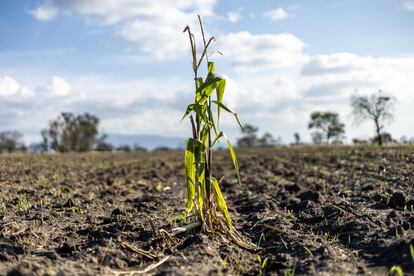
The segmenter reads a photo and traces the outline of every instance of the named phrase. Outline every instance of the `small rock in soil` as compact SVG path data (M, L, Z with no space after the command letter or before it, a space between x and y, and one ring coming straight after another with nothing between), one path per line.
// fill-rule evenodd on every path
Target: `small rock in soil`
M377 193L373 195L372 198L375 202L386 202L386 197L380 194Z
M389 206L393 208L400 207L404 207L405 203L406 203L406 199L403 193L401 192L395 192L391 197L388 203Z
M312 201L316 203L319 202L320 196L321 195L317 192L311 191L307 191L299 194L298 197L303 201Z

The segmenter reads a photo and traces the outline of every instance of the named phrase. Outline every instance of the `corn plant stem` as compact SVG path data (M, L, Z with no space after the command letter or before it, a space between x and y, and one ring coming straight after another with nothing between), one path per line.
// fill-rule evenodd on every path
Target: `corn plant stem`
M207 161L205 164L205 169L206 173L205 177L206 183L206 189L208 205L208 208L211 209L211 195L212 189L211 185L212 175L212 159L211 138L211 128L209 128L208 135L208 146L206 150L207 150ZM203 25L200 15L198 15L199 22L203 40L204 51L207 65L208 67L208 45L206 41L205 36ZM208 104L207 108L211 111L211 97L208 97ZM213 118L208 118L212 121L214 119ZM210 117L211 112L209 112L209 117ZM210 44L211 40L211 38L209 42Z

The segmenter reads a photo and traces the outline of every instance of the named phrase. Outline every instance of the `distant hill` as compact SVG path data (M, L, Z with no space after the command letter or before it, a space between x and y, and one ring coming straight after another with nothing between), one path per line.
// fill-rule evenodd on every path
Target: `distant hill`
M107 141L113 145L118 146L123 144L127 144L131 146L137 144L142 147L144 147L151 150L157 147L180 148L185 148L186 138L152 135L135 135L117 134L113 134L109 133Z

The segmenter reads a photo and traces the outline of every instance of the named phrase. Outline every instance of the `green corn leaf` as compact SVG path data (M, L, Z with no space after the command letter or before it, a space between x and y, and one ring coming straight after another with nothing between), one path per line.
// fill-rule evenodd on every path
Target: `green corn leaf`
M218 141L219 141L220 138L223 137L224 134L222 130L220 133L218 133L213 141L212 146L214 146L214 144Z
M198 141L196 151L198 161L197 166L197 183L197 192L199 207L200 216L203 217L203 212L204 198L206 193L205 182L205 173L206 151L206 147L205 143L207 142ZM208 129L209 128L205 127L204 128L208 130Z
M185 171L187 187L187 211L189 212L193 209L194 205L193 201L195 196L195 180L196 166L195 159L196 147L196 143L194 139L190 138L187 143L187 144L185 152Z
M226 80L224 79L218 83L216 89L217 102L223 103L222 102L224 95L226 84ZM217 118L218 116L217 124L219 127L220 119L220 106L217 106Z
M197 187L198 191L197 196L198 194L198 201L200 217L203 218L203 208L204 204L205 186L205 179L203 179L202 182L199 182ZM204 177L204 174L203 175Z
M197 103L192 104L188 105L187 109L180 122L181 122L193 111L195 112L198 117L199 118L204 122L207 124L210 124L207 115L205 114L205 110L206 106L201 105Z
M208 125L204 125L203 129L202 127L201 136L201 140L203 144L207 147L208 139L208 133L209 129Z
M235 171L238 181L238 182L241 186L241 181L240 179L238 163L236 155L232 145L230 141L224 133L223 135L226 140L228 147L233 163Z
M213 62L208 62L208 73L214 73L214 67L215 63Z
M208 118L206 114L206 110L207 106L198 104L195 104L194 109L194 111L199 118L201 118L201 119L204 123L209 124L209 122Z
M213 115L211 110L211 106L207 106L206 108L207 108L209 115L209 119L210 119L209 121L211 125L213 128L215 134L217 135L217 129L215 124Z
M209 73L204 83L197 89L196 94L196 102L200 104L205 104L207 100L211 95L217 87L218 84L224 80L223 78L219 76L214 73Z
M238 117L238 114L230 108L222 103L222 102L217 101L213 100L212 103L216 104L219 107L232 114L235 118L241 129L243 129L243 128Z
M232 224L228 210L226 202L223 196L217 180L214 178L212 178L212 181L215 193L217 199L218 207L225 217L227 223L231 232L232 229Z
M204 198L206 194L205 172L205 162L201 162L199 163L198 172L198 185L197 189L198 193L197 192L198 199L200 216L203 217L203 210L204 202Z
M196 80L196 84L197 90L203 83L203 78L202 77L198 77Z
M192 104L188 105L188 106L185 113L182 118L180 122L181 124L183 120L190 114L193 109L194 111L194 105L196 104Z
M195 150L194 158L195 160L195 164L194 168L196 173L195 175L196 179L197 191L197 196L199 208L200 216L203 217L203 213L202 211L204 203L205 189L205 169L206 155L205 151L206 147L204 143L202 141L193 139L195 142L194 148Z

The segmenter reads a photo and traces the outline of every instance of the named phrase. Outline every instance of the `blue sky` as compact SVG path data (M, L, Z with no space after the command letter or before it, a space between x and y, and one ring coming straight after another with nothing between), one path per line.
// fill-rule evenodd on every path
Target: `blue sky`
M309 132L306 128L309 113L314 110L333 110L339 112L347 127L347 137L369 137L372 133L372 127L369 123L358 126L352 125L348 98L357 90L364 95L383 89L396 97L395 120L388 128L397 138L402 135L414 136L414 130L407 127L414 118L411 107L414 102L414 81L411 76L414 69L414 1L395 0L281 1L259 0L156 0L111 0L69 0L31 1L0 1L0 130L15 129L22 131L28 142L39 140L39 130L62 111L90 112L100 116L102 130L108 133L129 134L153 134L167 136L187 136L189 126L178 123L183 110L192 97L192 76L188 43L182 29L188 24L197 29L196 13L202 13L209 34L215 35L217 41L214 47L225 54L215 57L217 70L228 78L227 102L239 112L243 122L255 124L263 131L268 131L288 142L292 141L294 132L300 132L305 140L309 140ZM222 125L234 139L240 132L228 117Z

